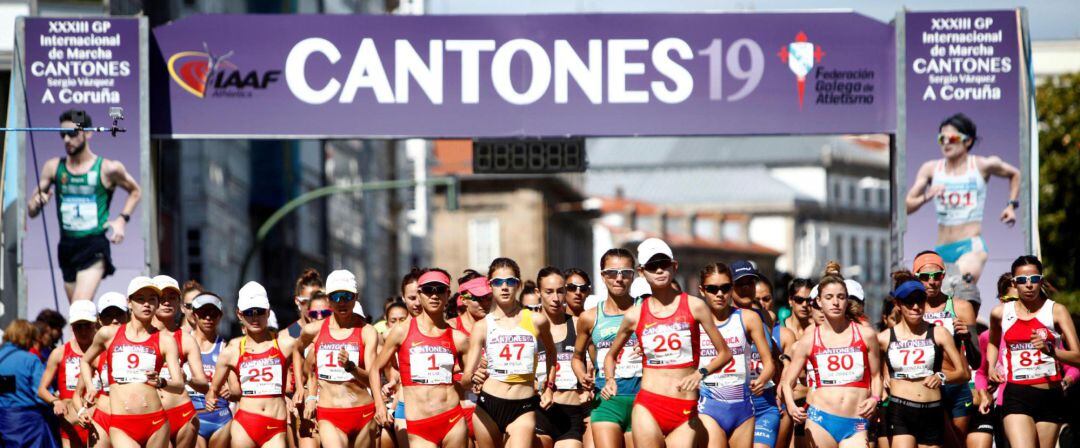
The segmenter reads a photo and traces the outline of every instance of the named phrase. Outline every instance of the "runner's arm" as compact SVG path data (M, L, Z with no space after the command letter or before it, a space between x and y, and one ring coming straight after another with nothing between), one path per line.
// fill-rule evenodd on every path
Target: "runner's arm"
M49 390L49 386L53 383L59 365L62 360L65 351L62 346L60 349L54 349L48 359L37 390L37 394L47 405L54 406L56 402L61 401L59 397L55 395Z
M128 196L126 199L121 213L130 216L136 208L141 197L142 192L138 183L121 162L114 160L110 160L105 166L106 176L112 183L128 192Z
M550 327L550 323L542 313L534 316L534 321L541 343L545 349L545 353L550 354L557 354L551 333ZM557 356L550 355L545 357L545 369L547 373L548 382L554 383L556 376L557 360ZM541 393L545 392L548 388L544 387L541 391Z
M462 387L468 389L473 380L473 376L479 366L481 358L481 354L484 346L487 332L486 327L488 322L483 319L475 322L473 329L469 338L469 343L462 374Z
M186 361L193 376L187 379L187 384L200 393L205 394L209 387L209 383L204 371L201 355L198 348L198 345L190 334L183 334L182 341L181 352L185 352L184 346L186 349Z
M922 164L914 181L905 198L906 210L907 214L912 214L918 210L933 197L927 197L927 188L931 181L933 170L933 161Z
M1053 310L1053 316L1055 323L1058 327L1064 343L1064 347L1059 349L1055 349L1052 356L1059 361L1074 366L1080 366L1080 344L1078 344L1078 337L1072 319L1064 305L1055 303Z
M752 381L751 389L761 389L766 381L771 378L776 370L771 351L771 346L765 333L762 320L757 313L749 312L743 312L742 317L746 332L746 336L753 342L754 346L758 348L762 361L762 370L758 378Z
M931 327L934 332L933 336L936 342L941 348L947 359L951 362L953 369L942 368L943 372L946 376L944 383L955 384L961 384L967 382L970 378L970 369L963 368L964 359L949 333L944 327L936 325Z
M784 370L780 385L783 390L783 395L787 403L788 409L793 409L797 408L794 401L793 387L797 380L801 377L806 365L810 347L812 344L813 332L806 331L802 338L796 341L791 352L791 359L788 365Z
M991 382L1000 383L1002 379L997 368L1000 348L999 345L1002 335L1002 331L1001 324L1003 312L1003 305L999 304L992 309L990 317L989 335L985 355L987 359L988 367L988 377Z
M983 170L989 175L1007 178L1009 181L1009 200L1013 201L1019 198L1021 182L1021 173L1017 168L1004 161L998 156L990 156L981 158L985 165Z
M178 392L183 390L184 386L184 376L179 359L181 353L175 341L172 337L159 337L159 345L162 350L165 360L166 366L170 375L170 379L166 381L165 388Z
M80 376L85 388L85 392L93 392L94 396L98 392L92 382L92 374L94 367L90 364L100 355L104 355L105 347L106 343L112 339L117 329L109 326L98 330L90 347L84 353L80 361ZM87 397L87 402L93 402L92 397ZM109 380L106 378L101 378L103 383Z
M614 338L611 346L603 361L603 370L606 378L611 379L616 378L615 373L617 357L633 334L640 316L640 306L636 305L626 312ZM616 381L608 381L607 384L616 384Z
M582 387L591 390L593 383L593 378L588 372L586 356L587 351L592 347L591 340L591 332L596 313L595 309L586 311L578 318L575 329L576 333L575 346L573 357L571 361L571 366Z
M958 321L964 324L962 332L958 331L956 335L957 347L963 347L963 354L966 358L967 362L963 364L968 371L971 365L978 366L981 362L981 353L978 349L977 335L970 330L976 327L975 313L974 308L968 300L956 300L954 303L954 310Z
M29 195L28 204L28 216L32 218L36 217L48 202L51 195L51 189L57 168L59 165L59 158L54 158L47 161L42 167L40 175L40 181L34 191Z

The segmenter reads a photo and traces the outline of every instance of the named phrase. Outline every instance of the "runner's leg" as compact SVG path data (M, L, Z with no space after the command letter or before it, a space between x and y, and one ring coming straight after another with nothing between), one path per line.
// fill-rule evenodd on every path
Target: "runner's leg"
M105 270L105 265L103 260L99 260L94 263L85 269L78 271L73 291L69 297L70 300L81 300L79 299L92 300L95 298L96 291L104 276Z

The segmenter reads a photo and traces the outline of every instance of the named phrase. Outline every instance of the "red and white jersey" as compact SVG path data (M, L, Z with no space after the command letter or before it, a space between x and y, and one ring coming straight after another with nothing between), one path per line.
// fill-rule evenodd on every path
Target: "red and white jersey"
M63 345L63 355L58 366L57 375L58 390L60 399L69 399L73 398L79 378L82 353L77 353L72 346L76 341L72 340Z
M699 362L699 339L700 329L689 308L687 294L683 293L677 298L679 302L674 313L669 317L659 318L652 314L649 304L653 298L646 299L642 302L640 316L635 333L643 348L644 368L696 368Z
M186 357L183 351L183 345L182 340L183 334L180 329L175 331L171 332L176 344L178 353L178 357L182 370L187 364ZM168 370L167 366L164 366L160 369L159 376L166 381L171 379L171 375ZM167 334L170 332L162 331Z
M453 329L448 329L438 336L430 337L421 333L417 326L417 318L412 318L409 322L408 333L398 349L398 359L401 375L402 386L433 385L448 385L453 383L453 373L457 358L457 351L453 338Z
M350 334L343 339L334 339L329 327L331 319L324 319L320 331L313 344L316 355L315 369L318 379L322 380L339 382L355 380L353 375L345 371L344 367L338 363L338 354L342 349L346 350L348 359L360 368L364 367L362 356L364 349L364 344L362 338L362 327L356 327L351 330Z
M857 324L853 322L849 325L852 330L852 340L846 345L838 347L825 347L820 335L820 325L815 328L814 344L809 355L809 360L814 366L814 385L819 388L826 387L849 387L870 388L870 376L868 356L868 349Z
M121 324L107 350L109 368L108 377L110 384L143 383L148 380L148 373L160 371L164 363L164 358L160 348L159 339L162 332L158 331L152 332L147 340L142 342L132 342L126 336L126 324Z
M1010 383L1030 385L1057 382L1061 380L1061 366L1055 359L1036 349L1031 343L1032 334L1037 333L1046 339L1046 344L1056 344L1061 337L1054 331L1053 312L1054 301L1046 300L1042 307L1036 312L1034 317L1029 319L1020 319L1016 311L1019 301L1004 304L1002 319L1004 354L1004 365L1008 373L1006 381Z
M240 356L236 366L236 373L239 379L243 397L267 398L272 397L282 397L285 393L285 382L289 361L280 350L277 338L274 338L272 348L262 353L254 354L246 351L246 343L248 339L245 335L240 344Z

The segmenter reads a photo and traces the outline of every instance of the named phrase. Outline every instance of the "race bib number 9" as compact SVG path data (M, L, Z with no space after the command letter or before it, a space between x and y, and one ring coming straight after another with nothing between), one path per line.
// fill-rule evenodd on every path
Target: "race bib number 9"
M65 389L68 391L75 391L79 377L80 369L80 358L74 357L70 357L65 360L65 365L64 369L65 373Z
M147 374L155 370L156 358L156 354L151 352L134 351L121 349L113 353L109 363L112 369L112 376L116 383L137 383L146 382L148 378Z

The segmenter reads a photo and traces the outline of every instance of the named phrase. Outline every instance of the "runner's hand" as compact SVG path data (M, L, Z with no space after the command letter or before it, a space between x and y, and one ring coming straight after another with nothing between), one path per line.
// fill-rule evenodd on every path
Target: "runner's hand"
M685 391L693 391L698 389L700 382L701 378L702 378L700 373L696 371L693 371L682 379L679 383L678 390Z
M993 398L987 391L981 390L976 390L976 394L979 398L980 403L978 409L981 414L986 415L990 412L990 408L991 402Z
M942 384L940 378L936 375L931 375L924 378L923 385L930 389L935 389L939 388Z
M382 392L387 402L396 394L396 390L398 385L398 378L392 379L382 386Z
M344 347L338 352L337 357L338 365L342 366L344 367L349 361L348 356L348 352Z
M1001 222L1005 224L1010 227L1014 226L1016 221L1015 212L1011 204L1008 204L1005 208L1001 214L1000 218Z
M31 197L31 203L30 208L34 209L39 210L46 205L49 201L51 197L52 193L51 188L49 191L45 191Z
M965 336L969 334L969 330L968 325L964 322L958 319L954 319L954 334L961 335Z
M120 244L123 240L125 236L125 232L126 222L122 216L108 222L108 227L112 228L112 234L109 239L114 244Z
M480 368L475 371L473 376L472 381L475 384L481 385L485 382L488 377L488 373L485 365L482 363Z
M994 383L1001 384L1005 382L1004 379L996 366L988 369L988 377L990 381Z
M590 373L586 373L585 377L580 377L578 380L581 388L587 390L592 390L595 384L595 380L594 375Z
M205 409L208 411L215 411L217 407L217 395L215 391L209 390L207 394L204 396L205 404Z
M749 383L750 390L754 396L761 396L766 388L766 382L767 380L763 377L758 377ZM779 393L780 388L777 388Z
M84 395L83 400L85 406L92 406L95 404L98 392L97 388L92 384L87 384L84 390Z
M1033 347L1037 350L1046 354L1049 354L1049 349L1045 337L1042 336L1037 332L1033 330L1031 334L1030 340Z
M376 405L375 408L375 421L378 426L385 427L392 427L393 421L388 418L387 410L385 406L380 406Z
M303 408L303 413L302 417L304 420L313 421L315 414L315 410L317 406L315 406L315 400L310 400L305 402Z
M80 425L87 428L92 428L92 413L89 408L84 406L80 410L77 415L78 420ZM96 431L90 431L92 437L96 435Z
M546 410L552 405L553 401L553 395L554 393L552 389L545 388L544 392L540 395L540 404L541 408Z
M863 418L869 419L873 416L878 404L877 400L871 398L867 398L859 403L857 410L857 414Z
M53 411L54 415L59 416L65 416L67 409L67 404L62 400L59 399L53 402Z
M932 185L928 187L925 191L923 199L923 203L929 202L938 196L943 194L945 191L945 186L941 184L937 185Z
M602 399L606 400L616 396L618 391L616 382L614 379L606 382L605 385L601 391L601 395Z
M807 416L806 412L802 407L796 406L792 403L789 403L787 409L789 414L796 423L803 424L806 420Z

